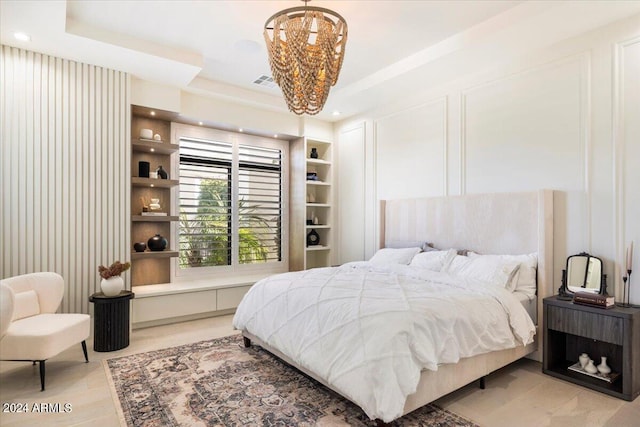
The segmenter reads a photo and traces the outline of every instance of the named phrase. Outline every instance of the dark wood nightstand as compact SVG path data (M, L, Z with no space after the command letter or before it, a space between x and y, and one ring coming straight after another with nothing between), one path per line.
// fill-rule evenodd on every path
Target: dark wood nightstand
M544 339L543 372L570 382L596 390L632 402L640 393L640 307L617 307L606 309L575 304L571 301L563 301L554 296L543 299L544 313ZM621 375L611 383L569 370L568 367L576 363L581 353L586 353L598 364L602 356L607 357L607 363L613 371Z

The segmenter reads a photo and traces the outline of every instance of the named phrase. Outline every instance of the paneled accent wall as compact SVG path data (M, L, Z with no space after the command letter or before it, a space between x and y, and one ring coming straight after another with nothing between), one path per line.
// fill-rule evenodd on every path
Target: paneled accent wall
M625 253L630 241L634 242L634 255L632 280L630 284L630 298L632 303L640 304L640 121L640 36L620 43L616 45L614 79L616 90L614 94L614 113L616 161L619 169L617 180L618 221L618 259L616 276L622 276L621 270L625 268Z
M471 50L450 55L451 62L424 66L426 88L397 94L399 103L379 106L371 111L336 124L339 146L344 138L351 144L355 134L345 132L361 122L375 131L360 136L367 155L364 160L366 177L375 177L375 192L367 194L366 209L340 212L340 218L348 218L350 234L376 235L379 231L376 209L369 209L382 199L482 193L530 191L540 189L554 189L554 256L553 279L557 288L568 256L584 251L603 258L610 292L619 300L622 296L621 268L624 264L625 249L632 240L635 244L634 269L640 268L640 95L640 14L542 48L505 57L489 66ZM377 250L379 240L367 241L357 248L353 240L343 240L350 253L363 252L366 260ZM428 72L436 69L456 77L437 85L429 85ZM640 273L632 276L631 302L640 305ZM350 216L362 217L361 230L353 230L357 225ZM340 189L350 184L340 181Z
M342 263L364 259L365 235L363 224L365 218L367 186L365 162L366 157L365 146L365 128L363 123L355 127L347 129L340 133L340 142L337 146L338 173L336 179L338 185L337 204L337 212L339 228L338 233L338 246L340 250L338 255Z
M129 211L130 147L128 142L129 128L129 76L124 73L1 45L0 90L2 94L0 105L0 186L2 192L0 226L0 274L2 278L38 271L52 271L63 275L66 285L61 312L89 312L88 296L99 290L98 265L127 259L130 229L128 215Z
M554 252L556 265L562 265L568 255L586 251L590 246L590 206L588 198L589 191L590 149L590 57L587 52L575 55L464 90L461 95L461 167L460 172L461 194L496 192L529 191L539 189L562 190L555 196L560 199L556 205L555 230L562 230L564 240L557 240Z
M376 188L379 199L439 196L446 195L447 181L446 169L447 159L447 103L444 97L417 107L405 110L379 119L374 122L376 157Z

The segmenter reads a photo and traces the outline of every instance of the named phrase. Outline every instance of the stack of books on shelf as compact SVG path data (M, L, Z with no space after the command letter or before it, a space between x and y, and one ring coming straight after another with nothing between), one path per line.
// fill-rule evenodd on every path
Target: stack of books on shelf
M610 308L615 306L614 296L610 296L605 294L599 294L587 292L574 292L573 302L579 304L597 307L602 308Z

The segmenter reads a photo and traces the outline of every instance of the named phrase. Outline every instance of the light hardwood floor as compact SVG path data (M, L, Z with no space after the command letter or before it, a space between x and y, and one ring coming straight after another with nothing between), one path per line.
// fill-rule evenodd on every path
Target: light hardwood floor
M175 346L237 333L231 326L232 315L132 331L130 346L120 351L102 353L92 352L92 342L88 341L90 363L86 364L79 344L47 362L47 374L46 391L40 392L38 366L20 362L0 362L0 401L3 407L10 403L27 403L31 409L34 404L49 403L71 404L71 411L66 413L0 413L0 426L86 426L103 427L120 425L102 361L109 358ZM486 390L480 390L476 384L471 384L437 401L440 406L471 419L482 426L560 426L564 427L611 426L640 426L640 398L633 402L627 402L541 374L540 363L528 360L522 360L489 375Z

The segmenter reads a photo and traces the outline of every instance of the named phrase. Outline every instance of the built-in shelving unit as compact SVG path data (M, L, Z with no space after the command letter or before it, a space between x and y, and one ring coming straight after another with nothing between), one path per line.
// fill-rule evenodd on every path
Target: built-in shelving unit
M307 137L303 137L292 142L291 155L291 221L290 270L299 270L333 265L331 247L333 235L333 186L332 153L333 146L331 142ZM313 230L318 234L320 242L316 245L307 245L307 235ZM313 150L317 154L317 158L310 157Z
M170 121L152 117L148 109L132 106L131 136L132 157L131 200L131 259L132 265L131 274L132 286L166 283L170 282L171 258L179 256L175 243L171 241L172 231L170 225L180 219L174 212L173 201L175 190L179 184L178 179L158 179L139 176L139 162L149 162L151 172L155 172L161 164L167 173L172 173L174 162L178 161L179 146L169 142L171 125ZM146 242L157 233L169 240L169 246L163 251L151 251L137 252L132 248L135 242ZM148 206L152 198L160 199L160 211L168 214L163 216L142 216L143 206ZM154 135L159 135L159 139L140 139L141 129L151 129Z

